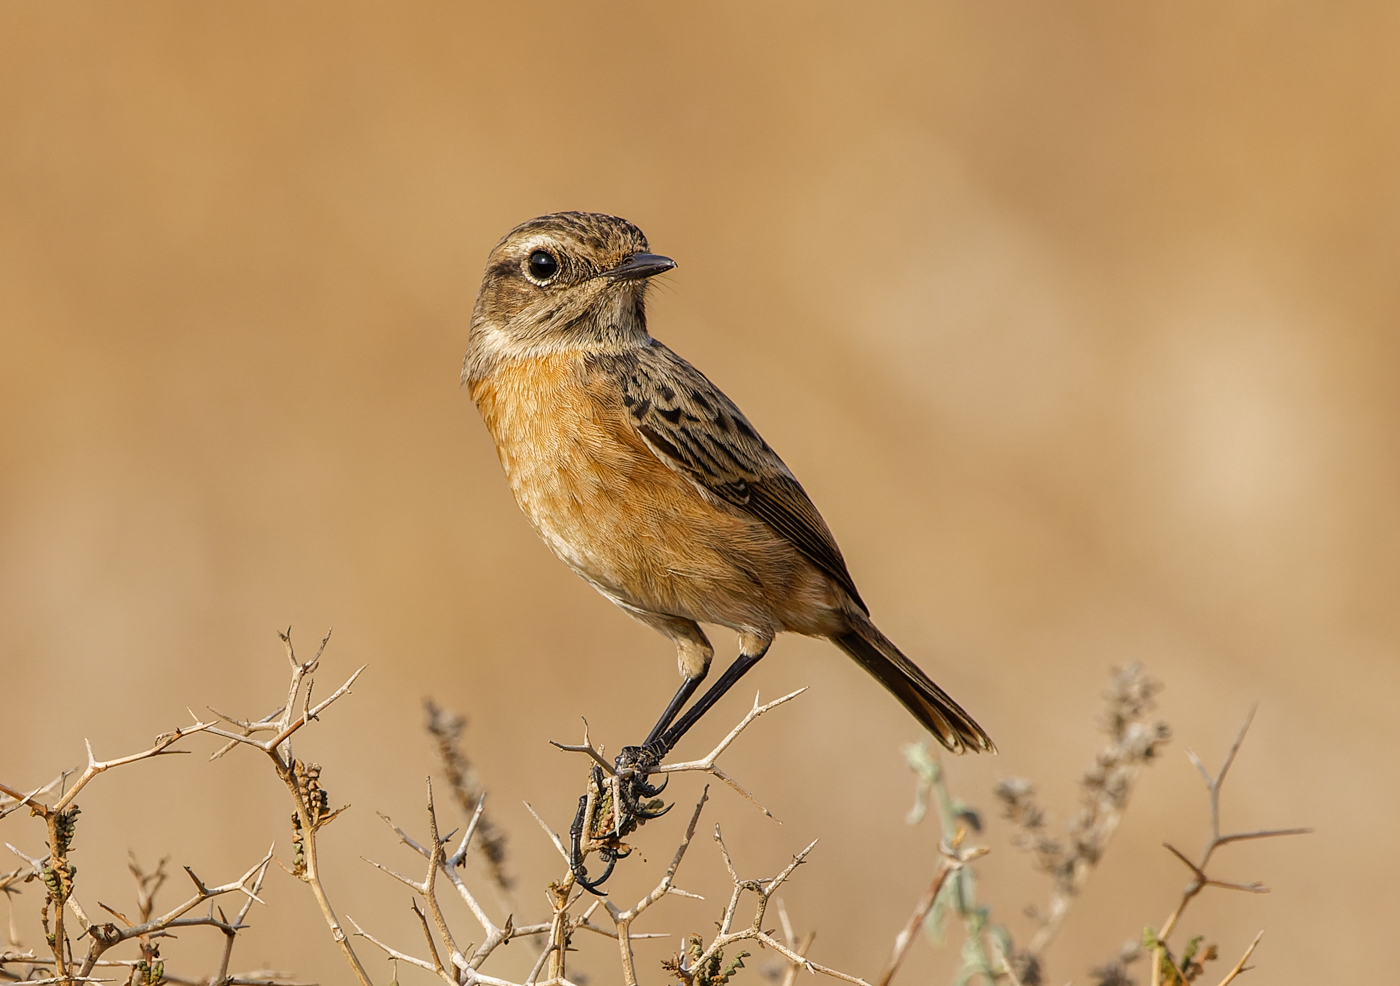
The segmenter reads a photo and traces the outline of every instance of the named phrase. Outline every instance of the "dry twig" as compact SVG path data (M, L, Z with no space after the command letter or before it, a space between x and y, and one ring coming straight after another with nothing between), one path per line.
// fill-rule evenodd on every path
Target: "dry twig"
M160 735L145 751L101 762L87 743L87 764L71 787L65 785L71 771L26 794L0 783L4 815L23 807L46 823L48 853L42 858L31 857L12 845L8 846L27 865L0 877L0 887L8 897L18 892L21 883L41 881L47 893L40 913L51 955L43 956L10 948L0 954L0 981L44 981L68 983L100 980L92 974L98 969L122 969L129 982L143 986L179 978L166 976L157 941L175 928L203 926L218 928L228 937L220 972L206 981L226 986L234 980L227 972L232 945L252 902L256 901L271 858L271 851L236 880L214 887L207 886L188 866L184 869L196 888L193 896L163 914L154 916L156 894L165 880L164 859L153 873L146 874L133 860L128 864L137 885L137 920L103 903L98 906L121 923L92 921L75 894L76 868L68 858L77 830L78 796L97 776L116 768L166 755L190 752L170 748L189 735L213 729L212 723L197 722ZM221 912L216 918L213 898L240 891L246 898L238 917L230 923ZM116 961L104 957L109 950L129 940L139 943L141 959ZM86 954L77 955L66 928L68 911L83 931L76 940L87 939ZM208 901L211 908L205 917L188 917L188 912ZM33 971L52 969L52 975L34 980ZM58 797L50 803L43 798L56 792ZM11 921L11 941L17 937Z
M703 772L711 774L728 785L770 817L773 815L746 790L717 765L717 760L751 723L769 711L792 700L806 691L804 687L760 706L757 692L752 707L742 720L704 757L694 761L666 764L651 768L651 773ZM603 755L601 748L594 746L589 736L586 720L583 744L572 745L553 742L556 747L567 752L577 752L585 754L599 766L614 789L619 778L613 766ZM614 795L613 804L618 805L621 800ZM585 817L592 817L591 806Z
M634 921L666 896L697 897L675 886L675 876L692 841L709 791L703 792L674 856L657 886L627 910L608 900L593 900L580 916L571 912L583 896L568 865L569 854L556 832L527 804L566 866L564 877L549 886L550 921L516 928L509 917L502 925L494 922L457 872L475 837L479 837L485 797L479 797L462 837L450 855L438 835L438 823L429 784L427 840L419 841L382 815L399 840L428 862L423 878L410 878L371 860L371 864L412 889L425 903L419 913L429 957L421 957L392 947L355 925L356 933L397 960L428 971L449 984L496 986L569 986L566 963L573 934L583 930L616 939L625 986L639 983L632 943L665 935L634 933ZM864 981L810 961L805 955L812 938L798 948L793 941L779 942L761 927L768 900L813 848L808 845L779 876L765 880L740 880L716 829L716 840L735 884L718 933L706 947L697 943L688 963L683 956L672 966L686 986L722 986L742 963L743 954L731 961L726 971L719 968L724 950L737 942L753 940L774 949L797 967L862 985ZM523 936L544 937L544 948L524 983L513 983L481 972L483 963L504 943ZM438 900L436 874L445 874L486 935L484 941L468 957L459 950ZM716 760L755 718L800 693L794 693L764 706L758 703L714 751L700 761L670 766L670 772L685 770L715 774L728 781L715 767ZM588 736L585 725L584 744L564 749L584 753L608 773L602 787L591 786L587 817L592 818L604 795L616 791L617 775ZM735 913L742 894L751 891L760 895L751 924L735 929ZM593 923L593 916L601 905L612 921L612 929ZM596 837L584 845L587 852L598 851L608 843ZM439 946L448 958L439 958Z
M1223 784L1250 727L1257 707L1249 711L1218 772L1212 775L1197 755L1188 749L1187 755L1204 780L1209 795L1210 817L1210 837L1197 862L1192 862L1183 852L1164 842L1164 846L1192 872L1192 879L1183 890L1181 898L1149 945L1153 953L1152 986L1160 986L1164 971L1176 981L1186 982L1184 972L1173 960L1167 943L1188 904L1208 886L1251 893L1268 893L1268 888L1258 881L1246 884L1220 880L1210 876L1206 870L1215 851L1228 844L1244 841L1310 833L1312 829L1304 827L1268 829L1221 834L1219 800ZM1259 941L1258 935L1233 972L1227 975L1222 986L1238 976Z
M293 756L292 741L294 734L349 691L365 668L357 669L333 694L312 708L311 701L314 674L331 635L328 629L314 657L302 664L296 658L289 628L281 637L291 669L287 699L280 712L254 721L225 719L242 729L239 733L208 726L206 731L237 744L252 746L268 756L277 774L289 791L295 807L293 820L295 857L292 873L310 887L334 939L361 986L373 986L342 928L326 893L321 877L316 837L321 828L333 821L345 808L330 811L328 796L319 781L320 767L316 764L307 765ZM268 725L276 726L275 735L261 742L250 735ZM294 719L299 695L302 699L301 715ZM210 759L220 757L226 750L221 748Z
M677 963L678 970L688 983L694 980L698 971L705 970L726 949L738 942L751 940L775 950L791 963L797 964L811 973L819 973L842 981L868 986L864 980L814 962L774 938L761 927L771 897L804 861L816 845L815 840L794 856L790 864L774 877L761 879L743 879L738 876L717 824L713 836L733 881L733 890L721 920L718 933L704 950L686 968ZM745 891L757 894L753 917L748 926L735 930L734 923L740 901Z
M907 922L896 937L890 957L875 986L888 986L900 966L915 935L923 926L929 912L949 877L971 860L988 852L988 847L976 846L964 851L959 851L965 829L959 829L950 840L940 841L940 861L930 885L923 896L916 905Z
M475 843L486 859L493 879L502 890L509 891L513 882L505 871L506 837L487 815L479 813L484 797L484 790L470 761L462 749L461 735L466 725L465 717L444 710L429 699L423 702L427 717L426 728L434 740L440 760L453 794L464 814L478 813L478 829Z

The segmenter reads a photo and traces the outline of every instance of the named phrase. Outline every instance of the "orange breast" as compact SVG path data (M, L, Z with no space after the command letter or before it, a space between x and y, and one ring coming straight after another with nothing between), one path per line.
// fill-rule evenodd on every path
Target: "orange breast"
M471 392L496 443L498 455L518 503L541 537L564 562L614 601L644 610L743 628L787 623L780 598L811 579L811 566L763 523L726 505L713 502L650 451L628 421L620 401L620 387L587 367L579 354L556 354L507 364L474 386Z

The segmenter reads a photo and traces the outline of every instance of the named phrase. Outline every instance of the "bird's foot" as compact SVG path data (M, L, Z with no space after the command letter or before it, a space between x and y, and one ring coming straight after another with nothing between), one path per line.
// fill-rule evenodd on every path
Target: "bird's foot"
M578 809L571 827L571 842L569 864L576 883L587 891L599 896L606 896L606 892L598 889L611 875L618 860L630 855L631 849L615 844L615 839L609 839L596 849L605 866L604 871L595 879L590 880L585 863L584 831L587 826L587 811L588 795L580 796Z
M606 895L599 888L611 875L618 859L625 858L632 850L621 840L647 821L664 815L671 808L658 797L665 790L667 780L653 786L646 779L667 752L662 744L625 747L616 760L616 786L605 780L600 767L593 767L589 793L580 797L576 814L570 828L571 841L569 857L570 868L578 885L599 896ZM585 862L587 855L595 851L605 864L604 872L594 880L589 878Z
M570 828L571 840L569 858L569 865L577 884L595 895L606 896L606 892L598 889L611 875L618 860L630 856L631 848L621 841L621 837L634 829L638 823L624 812L620 814L614 810L610 784L605 784L601 769L595 765L592 771L589 794L581 795L575 817ZM605 864L604 872L595 879L589 879L585 859L589 852L597 852ZM615 819L618 823L609 828L607 823ZM589 810L590 800L593 804L591 815Z
M629 789L634 798L655 798L665 790L668 777L658 784L647 784L647 776L661 765L661 759L669 752L664 742L658 741L638 747L623 747L613 764L619 778ZM644 818L655 818L655 815L643 815ZM624 793L623 802L628 799Z
M659 785L651 785L646 778L659 763L668 751L664 744L656 742L651 744L624 747L615 760L615 767L619 780L622 814L639 822L659 817L669 811L671 806L661 804L658 796L664 791L669 779L665 777Z

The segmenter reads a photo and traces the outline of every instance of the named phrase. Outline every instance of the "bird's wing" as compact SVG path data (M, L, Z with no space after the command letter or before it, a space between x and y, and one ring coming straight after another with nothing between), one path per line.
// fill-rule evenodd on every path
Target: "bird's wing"
M733 402L697 369L655 340L649 346L620 356L604 357L620 388L625 415L648 447L661 461L711 494L760 519L838 583L857 604L867 612L830 530L795 477Z

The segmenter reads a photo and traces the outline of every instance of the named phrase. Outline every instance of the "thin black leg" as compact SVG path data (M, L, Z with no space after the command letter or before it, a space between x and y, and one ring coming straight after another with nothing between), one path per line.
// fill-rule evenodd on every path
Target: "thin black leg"
M765 646L763 650L753 655L741 653L735 661L692 707L685 712L660 738L658 742L665 752L669 752L684 734L750 669L763 657L768 648Z
M680 739L768 650L766 645L758 654L741 654L694 705L677 718L678 713L697 688L701 679L685 679L642 745L624 747L616 759L616 769L621 778L622 820L612 837L619 838L642 822L663 815L671 806L650 810L639 799L658 797L666 783L652 786L645 779ZM571 831L570 866L579 885L597 895L603 893L597 888L611 875L615 863L621 854L611 847L603 847L598 850L607 867L597 880L589 880L583 862L582 848L586 827L590 820L584 818L587 796L581 799ZM595 767L595 781L601 792L601 776Z
M695 678L684 678L680 687L657 722L648 734L642 745L649 746L655 742L672 722L684 704L694 692L703 678L703 676Z

